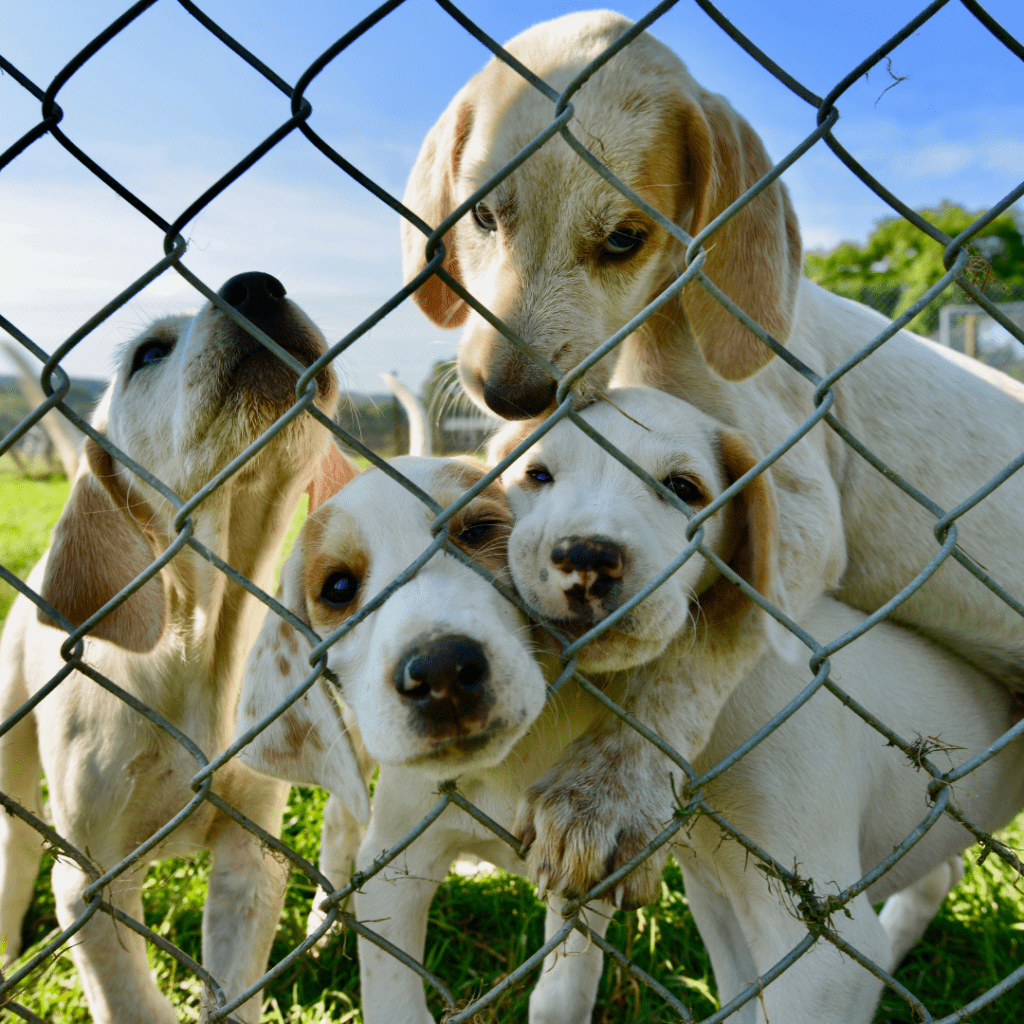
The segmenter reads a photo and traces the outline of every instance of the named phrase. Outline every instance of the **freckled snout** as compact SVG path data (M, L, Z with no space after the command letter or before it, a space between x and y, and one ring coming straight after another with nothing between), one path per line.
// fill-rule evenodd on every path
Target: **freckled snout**
M600 536L583 537L569 536L557 541L551 552L550 560L557 572L555 579L563 591L572 614L597 621L617 606L626 564L625 552L615 542Z
M488 714L493 704L493 695L489 686L490 668L487 656L481 644L467 636L447 635L414 646L404 654L395 667L392 680L396 689L414 712L417 731L435 740L441 740L478 733L486 727Z

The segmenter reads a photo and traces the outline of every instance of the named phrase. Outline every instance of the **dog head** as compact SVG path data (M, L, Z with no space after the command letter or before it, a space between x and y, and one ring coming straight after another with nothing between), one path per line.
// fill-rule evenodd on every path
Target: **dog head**
M575 640L643 590L687 548L688 518L567 420L562 420L502 475L517 520L509 544L512 577L525 602ZM597 402L581 415L605 438L698 513L758 462L746 439L681 401L654 389L632 388L609 391L609 402ZM761 631L788 651L787 633L697 553L693 554L651 594L580 652L580 666L585 670L607 672L643 665L661 654L675 637L699 644L721 640L732 630ZM788 606L777 570L775 501L769 476L762 472L727 505L704 522L704 545L784 612ZM492 458L501 458L527 435L526 425L505 427L492 444Z
M93 418L93 427L184 500L191 497L295 403L296 373L213 304L207 304L197 315L160 318L124 349L118 369ZM143 571L171 543L174 507L161 493L116 460L97 441L88 438L68 503L56 526L42 590L44 598L73 625L80 625ZM256 577L272 564L291 509L310 480L324 474L339 482L355 471L309 416L300 416L200 505L194 513L195 535L237 568ZM230 279L220 291L220 297L307 367L326 350L322 335L270 274L248 273ZM202 589L193 571L203 571L187 550L97 625L91 634L138 652L151 650L163 633L166 614L164 584L172 575L186 591ZM338 399L334 371L325 368L317 377L316 406L330 412Z
M574 367L639 312L683 271L682 246L670 233L601 178L556 134L454 225L445 237L445 269L561 375ZM571 100L576 114L568 127L578 139L634 191L693 237L772 167L759 137L722 97L701 89L675 55L651 36L642 34L593 74ZM458 93L424 142L408 183L404 203L431 225L437 225L553 120L553 103L496 58ZM798 226L784 186L776 181L707 240L703 272L780 342L788 338L802 262ZM465 326L458 359L463 386L478 404L509 420L531 418L552 407L557 382L464 302L435 275L417 289L416 302L437 325ZM609 11L570 15L532 27L507 44L508 50L556 90L561 90L632 24ZM695 283L688 284L669 312L640 329L657 338L660 322L692 333L710 367L728 380L755 374L772 356L769 350ZM402 225L405 276L408 281L425 267L425 236L405 220ZM575 387L579 406L588 404L609 382L615 355L594 365Z
M441 780L498 763L539 714L545 699L545 682L531 654L527 625L518 610L472 569L442 550L329 649L327 662L358 725L367 752L380 763L408 765ZM391 584L430 545L433 514L417 497L377 468L359 475L307 521L282 573L282 602L322 637L334 632ZM246 746L239 756L256 770L295 781L310 781L332 790L359 818L361 782L336 702L320 682ZM244 680L237 730L239 736L278 706L310 674L309 641L271 612L251 653ZM507 579L507 540L512 517L503 490L495 483L450 520L450 542L500 579ZM484 466L458 460L403 457L391 463L444 508L484 475Z

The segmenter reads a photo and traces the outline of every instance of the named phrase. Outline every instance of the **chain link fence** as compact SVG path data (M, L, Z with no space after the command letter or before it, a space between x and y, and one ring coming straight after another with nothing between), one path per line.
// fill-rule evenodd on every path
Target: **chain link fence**
M45 365L40 379L47 398L0 441L0 454L12 449L53 408L173 503L177 510L168 551L146 571L148 578L186 545L280 614L285 609L194 537L193 512L296 416L312 416L344 446L380 466L381 460L314 405L316 374L348 350L440 268L444 253L440 242L451 225L515 168L507 165L440 225L426 225L325 141L311 126L312 107L304 93L331 61L400 6L401 0L385 3L330 46L294 83L286 82L188 0L178 1L199 23L281 92L292 111L279 127L170 222L162 217L76 145L61 129L60 91L89 60L158 0L141 0L94 39L47 85L34 82L0 55L0 69L40 103L40 120L0 156L0 171L44 138L52 138L109 188L164 233L164 253L149 270L90 318L52 352L45 351L0 312L0 328ZM1024 194L1022 183L957 238L946 237L867 172L831 133L840 115L835 105L847 89L952 0L935 0L820 97L777 65L706 0L695 2L735 43L735 60L756 60L806 104L810 129L805 140L695 239L670 222L666 226L687 248L687 267L669 288L674 292L690 281L698 282L815 389L817 412L788 442L757 465L760 473L822 418L857 454L935 517L936 556L898 600L906 600L947 559L955 559L1024 617L1024 606L956 545L956 521L1024 465L1024 453L956 509L943 509L894 472L840 423L830 410L833 386L954 280L973 301L1021 344L1024 333L966 273L971 241ZM688 780L678 793L678 809L657 841L595 890L565 904L565 926L553 939L529 951L503 981L482 993L450 991L443 957L431 970L392 949L438 993L451 1022L491 1019L486 1013L507 990L533 978L544 957L573 929L584 931L622 972L662 1001L661 1020L696 1020L687 1000L640 968L631 955L588 929L580 909L700 815L709 816L789 895L794 913L806 923L806 937L764 977L703 1021L716 1022L735 1015L816 943L831 943L874 975L921 1021L937 1020L911 989L842 938L832 919L903 855L939 820L947 816L967 825L988 855L1002 859L1016 873L1022 868L1014 852L970 821L959 808L952 785L969 767L944 772L920 741L900 736L846 695L829 674L830 656L877 622L884 608L852 633L822 644L810 636L812 680L796 702L724 762L701 775L675 752L668 752ZM4 809L39 833L57 856L74 862L89 878L83 913L42 948L14 963L0 982L0 1000L6 1013L30 1022L42 1019L24 1004L51 958L75 942L76 933L96 914L106 914L165 952L212 993L209 1020L229 1020L246 998L316 951L314 943L335 924L375 941L374 926L354 919L347 897L393 860L452 803L469 810L521 854L515 839L467 802L455 783L446 783L416 831L337 892L313 864L254 823L212 790L212 778L250 737L219 754L202 750L169 721L88 664L83 639L96 620L75 628L65 619L67 667L0 726L4 737L55 688L69 685L75 670L133 707L194 758L193 799L119 865L101 864L8 794L0 793ZM430 260L426 269L306 369L258 331L182 263L187 247L183 233L191 220L289 135L298 132L339 170L422 231ZM701 271L703 248L715 231L819 141L829 147L842 165L927 237L944 247L947 273L937 286L850 361L823 380L727 299ZM186 501L90 426L65 402L71 383L61 361L97 327L160 275L171 270L300 373L293 410ZM703 796L704 785L774 730L822 688L829 691L906 755L933 803L919 829L862 879L848 879L839 893L818 891L792 867L781 863L734 828ZM295 869L331 893L323 926L276 961L254 987L229 999L216 978L161 934L115 907L103 893L166 836L209 804L228 814ZM526 160L551 136L558 132L595 171L634 202L659 217L573 135L572 96L592 71L673 8L671 1L656 6L560 96L529 73L452 4L438 0L443 10L552 102L551 125L517 160ZM463 558L447 534L449 520L510 464L515 452L447 509L432 506L436 541L383 595L315 648L304 693L326 668L326 650L441 551ZM1021 998L1010 991L1024 978L1024 964L941 1021L1016 1019ZM583 364L558 380L557 409L524 446L562 418L583 424L572 405L572 387L589 364L611 352L628 333L620 330ZM959 2L1001 44L1023 61L1024 47L973 0ZM561 682L572 678L616 714L626 714L575 670L579 644L565 647ZM715 560L702 544L701 524L733 495L734 487L691 522L692 550ZM34 589L0 565L2 579L55 619L60 617ZM971 768L993 756L1024 730L1023 722L969 764ZM447 284L494 324L496 319L448 276ZM993 1005L1006 1008L1004 1017L983 1016ZM648 739L665 746L652 732L633 722ZM504 324L496 327L522 348Z

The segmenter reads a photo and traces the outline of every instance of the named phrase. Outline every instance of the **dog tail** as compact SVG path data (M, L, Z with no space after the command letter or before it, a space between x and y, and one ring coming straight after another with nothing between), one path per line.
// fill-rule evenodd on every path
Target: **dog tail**
M84 435L71 423L54 410L44 416L41 422L57 453L67 478L73 481L76 476ZM0 346L16 370L17 387L31 410L37 408L45 402L46 398L30 363L17 347L5 341L0 341Z
M432 455L432 434L427 412L422 401L394 375L382 372L381 377L387 382L406 413L409 423L410 432L409 455L428 457Z

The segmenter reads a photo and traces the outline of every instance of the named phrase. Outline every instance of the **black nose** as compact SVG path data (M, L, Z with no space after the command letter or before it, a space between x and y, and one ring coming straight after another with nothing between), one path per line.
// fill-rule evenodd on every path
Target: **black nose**
M249 272L237 275L226 282L218 292L219 296L258 327L267 332L273 327L281 314L286 290L279 280L268 274L261 272Z
M415 647L400 660L393 673L393 683L399 694L414 704L428 734L436 735L460 732L459 723L482 716L489 705L487 681L489 674L489 662L479 642L465 636L447 635Z
M553 403L558 385L554 379L546 377L540 383L525 381L517 381L510 383L496 383L490 380L484 384L483 391L484 400L490 409L498 416L507 420L524 420L540 415Z
M623 576L625 569L625 559L622 549L613 541L600 537L579 537L574 536L561 539L551 551L551 562L559 570L567 575L581 573L587 597L603 598Z

